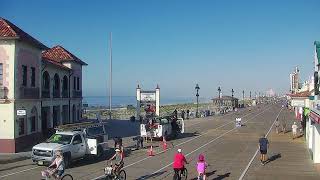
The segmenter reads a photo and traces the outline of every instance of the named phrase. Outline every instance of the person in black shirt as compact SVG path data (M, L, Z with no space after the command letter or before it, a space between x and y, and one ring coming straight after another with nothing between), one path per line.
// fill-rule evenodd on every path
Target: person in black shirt
M267 160L267 151L269 147L269 143L267 138L266 138L264 134L263 134L259 140L259 144L260 156L260 160L262 165L266 165L265 164Z

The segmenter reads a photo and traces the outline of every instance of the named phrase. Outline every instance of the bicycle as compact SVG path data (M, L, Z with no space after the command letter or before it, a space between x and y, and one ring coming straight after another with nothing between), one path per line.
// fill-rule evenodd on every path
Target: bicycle
M126 174L125 170L122 169L116 174L113 170L112 164L111 166L107 166L104 170L104 172L106 180L126 180Z
M51 174L51 171L48 167L47 170L41 171L41 174L43 178L41 179L43 180L47 180L51 178L52 175L56 180L57 178ZM69 174L65 174L59 179L62 180L73 180L73 177Z
M200 176L198 176L198 180L203 180L204 173L200 173ZM211 166L209 164L206 166Z
M187 180L188 175L188 171L185 167L183 170L182 169L180 173L179 171L177 175L175 171L174 175L173 179L176 180Z

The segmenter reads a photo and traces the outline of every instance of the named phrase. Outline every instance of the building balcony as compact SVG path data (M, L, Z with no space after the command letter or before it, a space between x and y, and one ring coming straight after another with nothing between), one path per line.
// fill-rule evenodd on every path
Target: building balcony
M68 98L69 97L69 93L68 90L63 90L62 93L62 97L64 98Z
M32 88L24 87L20 87L20 97L18 98L23 99L39 99L40 97L40 93L39 88Z
M43 89L42 92L42 98L50 98L50 90L48 89Z
M8 88L6 87L0 87L0 98L1 100L5 100L8 99Z
M82 98L82 91L73 90L73 96L71 97L76 98Z
M60 98L60 91L58 90L54 90L53 93L53 98Z

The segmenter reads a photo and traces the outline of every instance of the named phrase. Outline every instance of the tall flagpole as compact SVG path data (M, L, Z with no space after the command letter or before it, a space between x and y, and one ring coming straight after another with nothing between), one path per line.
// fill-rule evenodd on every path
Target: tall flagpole
M109 52L110 63L109 72L110 73L109 76L110 77L109 84L109 110L110 114L109 115L109 119L113 118L112 117L112 32L110 32L110 40L109 49L110 47Z

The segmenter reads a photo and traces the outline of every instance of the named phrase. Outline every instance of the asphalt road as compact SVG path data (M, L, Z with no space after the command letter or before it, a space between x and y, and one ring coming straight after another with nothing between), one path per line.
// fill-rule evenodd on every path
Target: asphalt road
M160 142L153 142L156 155L151 157L147 155L147 149L135 151L128 151L125 161L124 168L127 174L127 179L133 180L144 179L173 179L172 162L174 154L178 148L181 148L186 156L189 163L186 167L189 172L188 179L196 179L196 172L195 165L197 157L201 153L205 154L206 160L210 165L207 171L209 179L239 179L242 175L244 178L251 169L248 164L257 150L257 142L260 135L269 133L277 116L282 113L282 109L280 105L272 105L260 105L251 109L245 109L238 112L234 112L221 116L202 118L190 120L186 120L186 133L177 139L171 141L175 147L166 150L165 152L161 149ZM17 179L41 179L40 173L45 167L35 165L29 160L6 164L0 167L0 179L16 180ZM69 168L66 172L72 174L75 180L82 179L103 179L103 169L105 166L105 161L99 161L81 160L74 163L73 167ZM130 147L133 143L130 136L136 134L128 132L137 125L130 125L126 126L122 124L123 131L127 133L128 137L124 141L124 146ZM243 126L239 128L235 128L235 117L242 117Z

